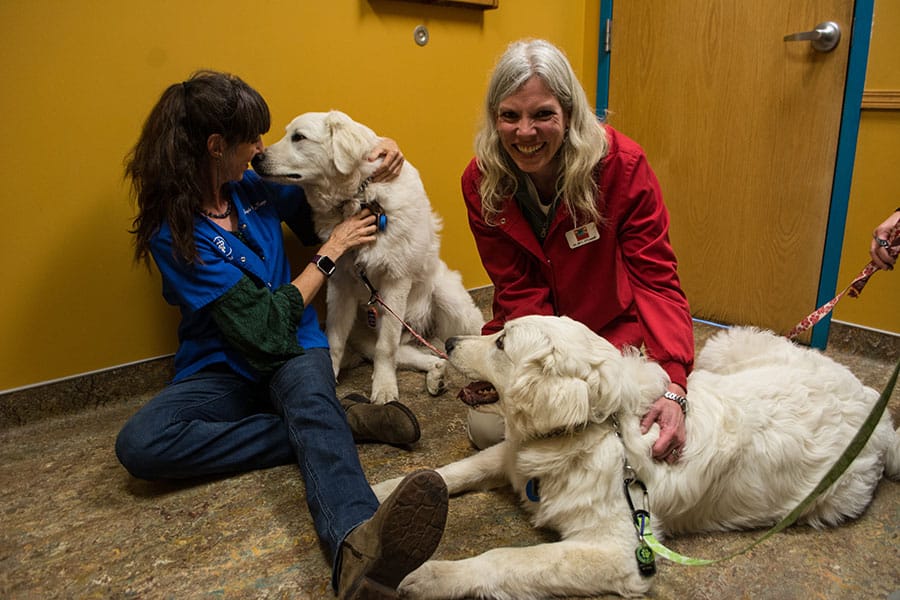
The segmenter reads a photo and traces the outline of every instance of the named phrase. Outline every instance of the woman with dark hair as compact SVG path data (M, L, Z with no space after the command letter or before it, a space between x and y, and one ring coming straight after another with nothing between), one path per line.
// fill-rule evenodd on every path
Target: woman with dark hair
M494 285L493 318L484 325L483 333L498 331L508 319L530 314L565 315L582 322L617 346L643 347L664 369L671 379L668 389L641 422L646 432L655 421L660 425L660 435L652 450L655 458L676 462L685 441L686 382L693 363L693 330L688 304L677 277L675 256L668 239L669 216L656 179L640 146L597 118L567 58L557 47L541 39L511 43L494 68L485 100L483 122L475 141L475 156L461 178L470 224L482 261ZM470 411L470 435L477 446L492 444L502 438L502 425L489 415Z
M161 273L164 298L182 311L174 380L125 424L116 441L116 456L131 474L142 479L176 479L225 474L297 462L305 482L306 498L317 532L333 556L333 586L341 598L397 598L396 587L404 576L427 559L439 543L447 511L446 487L435 471L416 471L380 506L365 477L344 408L337 397L327 342L311 302L328 276L311 262L294 279L284 250L281 225L285 221L306 244L318 244L302 189L264 182L246 166L263 148L261 137L270 127L269 109L260 94L234 75L204 71L168 88L151 112L125 167L137 200L138 214L134 221L135 259L149 263L151 256ZM347 251L376 239L374 216L365 210L338 225L318 252L336 262ZM408 409L398 405L363 405L369 418L355 421L377 422L373 437L396 435L391 428L400 428L402 440L387 440L405 444L419 438L418 426ZM394 142L386 139L369 159L383 158L380 177L395 177L403 160Z

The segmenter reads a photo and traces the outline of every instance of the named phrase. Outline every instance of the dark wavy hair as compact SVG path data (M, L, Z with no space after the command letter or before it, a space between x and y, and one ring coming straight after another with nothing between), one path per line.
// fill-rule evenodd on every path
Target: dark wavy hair
M239 143L254 141L270 129L270 112L262 96L238 77L225 73L204 70L196 72L186 81L168 86L144 123L140 138L125 160L125 176L130 179L138 211L130 231L135 237L134 261L150 263L149 243L164 222L169 224L173 238L173 253L188 263L192 263L198 258L193 233L194 218L200 210L204 193L209 193L211 164L207 144L210 135L220 134L228 146Z

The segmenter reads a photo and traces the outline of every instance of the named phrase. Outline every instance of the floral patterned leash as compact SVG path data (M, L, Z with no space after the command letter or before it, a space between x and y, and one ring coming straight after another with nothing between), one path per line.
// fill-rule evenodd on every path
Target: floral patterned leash
M784 336L793 339L801 333L812 327L833 310L834 306L847 294L854 298L859 296L871 276L879 269L871 260L866 266L848 286L831 300L806 317ZM900 252L900 223L890 231L888 238L891 242L887 248L889 254L895 258Z

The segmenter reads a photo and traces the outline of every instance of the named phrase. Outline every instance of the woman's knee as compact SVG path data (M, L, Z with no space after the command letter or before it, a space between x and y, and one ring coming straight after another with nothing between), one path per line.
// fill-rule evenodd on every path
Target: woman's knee
M481 450L498 443L504 439L505 435L505 423L503 418L496 414L480 412L469 408L467 416L467 427L469 440L475 447Z
M164 467L162 457L154 449L154 445L148 436L148 432L132 419L125 424L118 434L115 445L115 453L121 465L133 476L140 479L151 480L163 478Z
M145 461L142 460L142 454L134 443L129 426L127 424L118 434L115 444L115 453L121 465L133 476L144 479L148 478L142 476L142 471L141 466Z

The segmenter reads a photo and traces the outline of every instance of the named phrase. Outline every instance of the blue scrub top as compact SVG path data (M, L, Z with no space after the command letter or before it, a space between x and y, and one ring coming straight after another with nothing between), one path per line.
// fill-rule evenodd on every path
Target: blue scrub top
M283 244L282 221L287 222L305 244L311 245L319 242L313 230L310 210L301 187L284 186L264 181L254 172L248 170L241 181L230 184L232 197L238 217L238 226L244 241L202 216L196 216L194 224L194 237L199 258L191 265L173 255L171 230L165 222L150 243L151 253L162 277L162 293L167 302L181 309L182 320L178 330L179 346L175 356L175 381L185 378L211 364L224 362L241 375L255 381L259 376L241 355L227 344L212 319L211 304L229 290L245 275L271 292L292 281L291 270ZM320 327L315 309L310 305L305 307L297 333L297 343L304 348L327 347L327 339Z

